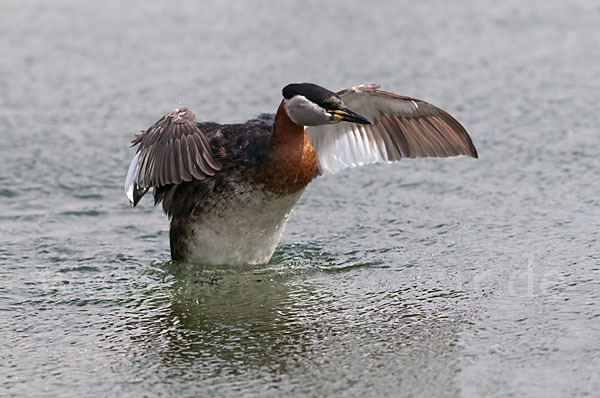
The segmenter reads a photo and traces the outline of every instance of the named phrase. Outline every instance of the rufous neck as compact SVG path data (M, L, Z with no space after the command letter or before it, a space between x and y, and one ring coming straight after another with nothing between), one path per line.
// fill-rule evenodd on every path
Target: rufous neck
M289 116L285 108L285 99L280 104L275 117L274 126L274 132L279 139L282 136L295 136L302 137L304 134L304 126L299 125L293 122Z

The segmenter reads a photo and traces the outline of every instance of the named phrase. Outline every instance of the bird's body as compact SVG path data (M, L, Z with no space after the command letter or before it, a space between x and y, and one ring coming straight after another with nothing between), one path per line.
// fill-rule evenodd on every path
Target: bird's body
M234 171L214 184L210 182L201 187L196 183L183 183L193 185L203 192L197 197L204 202L190 213L178 212L172 217L170 232L172 259L195 263L210 264L261 264L269 261L281 237L290 212L304 190L303 188L292 193L280 194L269 192L259 183L252 180L246 180L247 174Z
M170 237L172 259L179 261L210 264L252 264L268 262L279 241L291 210L310 181L317 175L367 163L398 160L403 157L469 155L476 157L476 152L465 130L448 114L424 102L379 91L376 86L361 86L342 91L339 96L318 86L306 83L286 86L283 91L284 98L275 115L264 115L241 124L196 123L193 113L187 108L178 109L166 115L132 142L140 145L130 167L125 187L131 206L135 206L150 187L154 188L155 204L162 203L164 210L171 219ZM346 102L357 102L353 108L359 112L369 113L374 123L344 107ZM360 98L370 94L375 98L361 106ZM414 112L414 117L398 117L393 113ZM418 114L419 104L426 109L423 115ZM325 131L321 128L331 128L331 136ZM344 120L355 123L337 123ZM346 129L336 127L346 125Z
M197 123L209 143L211 151L220 165L219 172L214 177L166 185L157 189L155 195L156 203L162 202L165 212L171 217L170 240L173 259L197 263L223 264L264 263L270 259L281 236L291 210L314 175L316 166L316 156L303 127L292 125L285 111L280 110L277 115L265 115L242 124L222 125L211 123Z

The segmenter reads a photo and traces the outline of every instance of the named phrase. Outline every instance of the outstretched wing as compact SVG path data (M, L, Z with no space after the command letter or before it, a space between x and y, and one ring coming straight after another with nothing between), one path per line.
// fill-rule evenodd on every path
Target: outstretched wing
M338 93L347 107L372 121L371 125L349 123L344 122L307 128L307 134L317 154L317 170L320 174L337 172L344 168L359 166L370 163L397 161L403 158L428 157L446 157L460 155L466 155L477 158L477 152L467 132L459 122L446 112L424 101L379 90L379 84L369 84L342 90Z
M194 179L202 180L220 170L220 165L214 158L206 137L195 122L195 115L187 108L179 108L165 115L146 131L136 136L132 142L132 146L140 144L130 165L125 184L125 191L130 202L131 208L135 206L150 187L159 187L170 184L176 184Z

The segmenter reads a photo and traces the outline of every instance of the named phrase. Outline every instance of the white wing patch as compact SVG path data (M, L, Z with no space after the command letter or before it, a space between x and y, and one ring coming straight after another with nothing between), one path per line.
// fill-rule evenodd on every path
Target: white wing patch
M125 192L130 202L133 203L134 199L133 192L134 194L134 186L138 180L140 170L140 166L138 162L140 154L140 151L133 158L129 168L125 182L125 187L124 185Z
M336 173L345 168L352 167L362 166L366 164L388 161L388 155L382 138L376 139L371 132L366 130L361 124L341 123L336 125L331 125L320 127L313 127L307 130L309 139L316 150L318 166L321 173Z

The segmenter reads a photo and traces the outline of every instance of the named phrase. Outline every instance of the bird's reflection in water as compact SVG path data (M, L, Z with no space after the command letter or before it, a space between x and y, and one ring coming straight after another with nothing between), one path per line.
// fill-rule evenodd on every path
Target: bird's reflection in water
M274 374L284 371L286 364L304 350L306 329L294 303L300 295L308 295L309 285L298 281L299 273L289 268L270 265L236 267L195 265L167 262L158 266L162 274L161 279L169 282L162 300L153 299L154 305L148 310L152 313L143 323L150 322L142 328L151 334L139 337L144 348L155 352L172 372L181 374L188 373L221 374L225 373L234 374L245 370L260 368Z
M346 261L331 265L328 259L337 257L316 248L310 250L288 246L270 264L261 266L229 267L190 265L170 262L154 266L160 291L149 292L145 304L135 310L146 314L129 323L137 331L135 353L141 355L140 363L150 364L171 380L197 382L217 387L225 384L232 388L240 383L261 383L261 388L268 388L283 377L310 382L326 372L331 380L340 380L351 367L351 375L368 380L373 369L380 369L383 375L401 372L406 378L418 377L417 372L428 363L445 363L452 360L451 349L463 322L460 307L462 292L440 288L439 280L421 280L417 286L412 278L391 278L389 269L370 263ZM382 368L365 366L365 359L386 363ZM297 263L288 261L298 251L305 254ZM444 380L451 379L451 373L439 376Z

